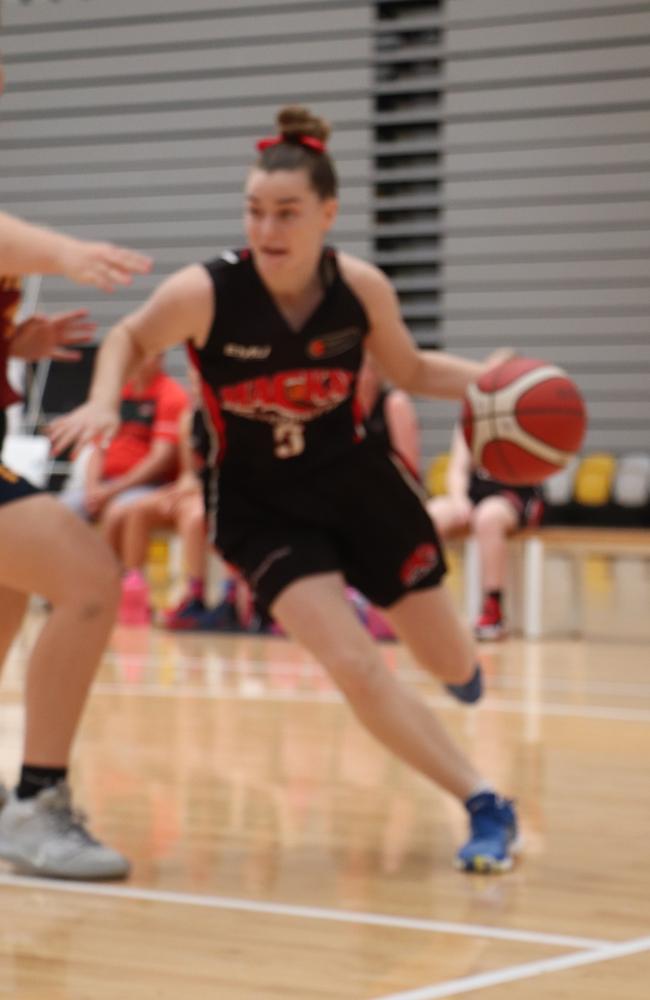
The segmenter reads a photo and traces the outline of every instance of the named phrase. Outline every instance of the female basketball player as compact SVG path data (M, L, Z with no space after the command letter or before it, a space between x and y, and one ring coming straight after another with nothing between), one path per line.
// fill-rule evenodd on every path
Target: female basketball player
M0 463L0 665L4 659L21 622L29 593L38 593L48 599L53 608L31 654L27 668L24 762L18 787L9 796L0 813L0 856L37 875L79 878L125 877L129 867L126 859L90 836L72 802L66 778L70 749L88 690L113 622L119 591L118 571L109 550L96 533L58 503ZM132 274L149 271L150 261L137 253L108 244L87 242L39 228L0 212L0 326L0 450L5 428L4 409L17 398L6 379L6 357L75 359L70 347L83 340L89 328L83 310L54 318L39 317L17 326L13 320L20 300L19 275L31 273L57 274L106 290L130 282Z
M389 621L422 665L446 682L465 701L480 696L480 674L474 664L472 645L441 582L446 567L417 483L402 464L365 436L353 395L364 344L392 382L410 392L456 400L486 366L444 354L426 355L416 349L400 317L396 295L384 274L363 261L323 246L337 212L335 169L325 147L328 127L303 108L287 108L278 114L279 134L257 144L261 154L246 183L246 227L249 249L227 253L205 265L191 265L168 278L144 305L111 330L102 347L88 403L52 425L54 449L112 434L116 424L120 387L137 358L185 341L202 378L205 407L211 416L215 540L224 557L238 568L280 625L324 665L362 723L388 748L465 803L472 817L472 836L456 857L458 866L470 870L502 870L510 866L516 824L512 804L499 799L446 734L432 712L386 669L376 647L344 597L345 579L386 611Z

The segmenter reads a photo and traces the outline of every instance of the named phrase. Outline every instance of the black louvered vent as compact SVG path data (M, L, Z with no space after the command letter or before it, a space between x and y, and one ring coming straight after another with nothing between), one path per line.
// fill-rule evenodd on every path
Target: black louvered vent
M375 260L393 280L400 296L404 316L420 345L432 347L439 344L440 298L439 280L441 231L440 150L440 103L441 95L440 2L419 0L375 0L375 60L376 88L374 204L375 212Z

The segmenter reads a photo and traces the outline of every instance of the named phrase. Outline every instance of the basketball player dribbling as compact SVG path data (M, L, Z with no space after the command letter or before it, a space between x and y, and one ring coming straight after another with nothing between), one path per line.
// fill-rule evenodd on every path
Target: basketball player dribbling
M21 624L29 594L38 593L47 599L53 608L29 657L25 689L25 731L23 764L18 787L8 795L0 789L0 857L33 874L84 879L122 877L129 871L126 859L88 834L82 815L74 808L66 777L71 746L92 679L114 620L119 591L119 574L110 551L97 534L50 496L38 492L31 484L0 463L0 666ZM36 317L16 326L15 316L20 300L20 276L32 273L55 274L108 291L131 280L132 275L150 270L149 258L110 244L84 241L32 225L0 212L0 452L5 431L4 409L17 399L6 378L7 357L75 359L74 346L84 340L92 325L85 322L85 310L56 317Z
M204 404L212 425L212 520L215 542L225 559L237 567L283 629L321 662L367 729L390 750L464 803L470 816L470 838L457 854L456 865L465 870L498 871L510 868L517 833L513 804L500 798L448 736L433 713L385 667L377 648L345 599L345 580L382 608L395 631L423 667L444 681L453 695L468 703L481 697L481 677L469 636L441 583L446 569L435 531L423 505L420 486L394 456L363 433L361 416L354 402L356 378L365 346L392 382L412 393L456 400L487 366L444 354L426 355L416 349L401 319L396 295L385 275L367 263L323 245L336 216L337 173L325 146L329 129L304 108L284 108L278 116L279 135L258 142L260 155L246 183L247 250L229 251L205 265L191 265L166 279L143 306L110 331L100 351L88 403L52 424L54 450L110 435L115 429L120 388L136 360L184 341L201 376Z

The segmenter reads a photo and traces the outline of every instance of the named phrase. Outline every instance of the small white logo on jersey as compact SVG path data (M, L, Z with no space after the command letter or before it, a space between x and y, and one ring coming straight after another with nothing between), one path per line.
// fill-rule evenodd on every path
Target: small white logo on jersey
M262 360L268 358L271 353L271 345L254 345L250 346L233 343L226 343L223 350L225 356L236 358L242 360Z
M221 258L225 261L230 264L235 264L239 262L239 257L237 253L231 250L226 250L221 254Z

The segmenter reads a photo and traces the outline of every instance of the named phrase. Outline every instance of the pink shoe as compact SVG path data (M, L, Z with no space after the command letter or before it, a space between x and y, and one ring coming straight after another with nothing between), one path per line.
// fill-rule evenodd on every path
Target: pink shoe
M149 587L141 572L135 570L127 573L123 579L121 597L117 618L119 625L136 626L150 625L151 617L149 599Z

